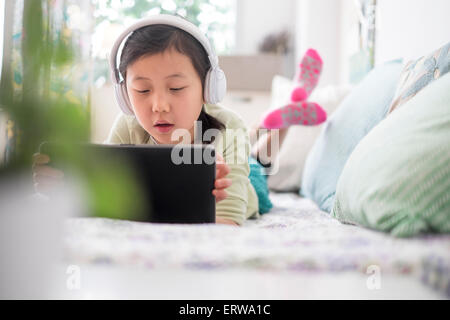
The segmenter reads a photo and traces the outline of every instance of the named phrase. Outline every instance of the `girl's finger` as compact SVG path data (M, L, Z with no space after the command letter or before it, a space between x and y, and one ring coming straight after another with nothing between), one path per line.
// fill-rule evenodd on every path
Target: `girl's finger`
M229 166L227 164L223 163L219 164L216 164L216 178L222 178L229 174L230 170Z
M215 184L215 188L218 189L224 189L230 187L232 184L232 180L230 179L226 179L226 178L224 179L216 179Z
M34 187L35 191L36 191L43 194L49 194L63 187L63 183L61 181L57 181L46 179L40 179L34 183Z
M60 170L55 169L49 166L43 165L38 165L40 166L35 166L35 167L33 171L34 172L33 177L42 176L50 177L52 178L61 179L64 177L64 173Z
M45 176L39 175L33 177L33 181L36 183L46 185L59 186L63 186L64 182L64 180L62 179Z
M36 165L41 165L46 164L50 162L50 159L48 155L39 153L35 153L34 155L33 153L33 164Z
M228 195L226 191L224 190L218 190L214 189L212 192L216 199L216 202L222 201L222 200L226 199Z
M219 224L224 224L237 226L238 224L235 222L229 219L222 218L220 217L216 217L216 223Z

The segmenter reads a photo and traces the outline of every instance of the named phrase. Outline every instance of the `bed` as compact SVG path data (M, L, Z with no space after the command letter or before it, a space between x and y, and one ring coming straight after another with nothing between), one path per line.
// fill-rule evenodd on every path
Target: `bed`
M66 221L64 237L64 265L75 265L79 267L83 278L81 289L64 293L64 298L159 299L312 299L448 299L450 295L450 235L430 235L407 239L394 238L389 235L352 225L342 224L321 210L310 200L293 193L273 193L269 194L275 207L259 219L246 221L244 226L155 224L97 218L71 218Z

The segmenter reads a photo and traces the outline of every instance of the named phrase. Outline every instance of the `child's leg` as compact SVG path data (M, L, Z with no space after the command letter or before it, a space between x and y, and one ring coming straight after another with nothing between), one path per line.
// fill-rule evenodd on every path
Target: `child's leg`
M297 86L291 93L291 103L276 109L268 111L263 118L262 126L269 129L277 129L286 128L292 125L317 125L325 121L327 117L326 113L321 106L313 102L305 101L316 86L322 69L322 61L317 52L313 49L309 49L304 56L300 65L300 74L297 80Z
M249 175L249 179L258 197L258 205L259 213L262 214L269 212L273 206L269 196L269 190L267 182L268 168L270 168L272 163L274 163L289 128L278 130L267 130L257 125L251 130L251 134L256 141L253 146L249 163L250 170Z
M296 88L292 91L291 96L291 101L303 101L307 99L317 84L321 73L323 62L317 51L313 49L308 49L301 61L298 75L297 76L297 84Z
M295 124L304 125L317 125L325 121L327 117L326 112L317 103L304 101L311 93L316 86L322 69L323 61L315 49L309 49L305 54L300 64L299 74L296 79L297 85L291 93L291 103L285 106L270 111L263 116L262 123L254 125L250 132L250 140L252 147L253 145L251 154L263 165L269 166L276 158L290 126ZM262 128L273 129L279 129L278 131L270 130L265 134L258 134ZM272 148L274 141L277 145Z
M255 122L249 129L249 135L250 145L253 146L255 145L258 139L259 135L258 132L260 128L261 130L260 123L261 122Z
M256 131L260 134L253 146L252 149L251 155L256 159L264 166L270 166L276 159L287 134L289 128L278 129L272 130L265 130L262 128Z
M294 102L274 110L269 111L264 115L262 126L269 129L279 129L286 128L292 125L304 125L309 126L321 124L327 119L327 114L319 104L312 102L307 102Z

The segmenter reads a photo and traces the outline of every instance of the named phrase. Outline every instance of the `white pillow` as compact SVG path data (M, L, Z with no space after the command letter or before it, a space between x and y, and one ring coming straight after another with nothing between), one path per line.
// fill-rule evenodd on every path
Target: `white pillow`
M322 128L323 124L316 126L291 126L281 148L278 159L278 173L268 176L268 185L271 190L283 192L299 190L305 162L307 156ZM315 89L308 100L317 103L323 107L327 112L328 117L332 114L340 103L351 90L351 85L330 86ZM275 76L272 81L271 104L271 108L276 108L290 102L290 94L295 85L293 81L287 78L280 76Z

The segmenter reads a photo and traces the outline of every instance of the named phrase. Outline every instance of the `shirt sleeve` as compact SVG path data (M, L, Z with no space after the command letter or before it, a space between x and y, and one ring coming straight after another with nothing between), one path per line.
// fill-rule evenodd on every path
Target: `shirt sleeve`
M106 144L122 144L131 143L130 140L131 142L130 134L127 122L126 116L122 114L118 115L114 122L107 139L103 142Z
M219 201L216 205L216 216L234 221L239 225L242 225L246 218L248 202L248 187L249 182L248 178L250 169L248 163L248 159L250 152L250 145L247 130L243 125L236 128L227 128L222 136L223 142L222 156L231 170L227 177L232 180L232 185L226 189L228 195L226 199Z

